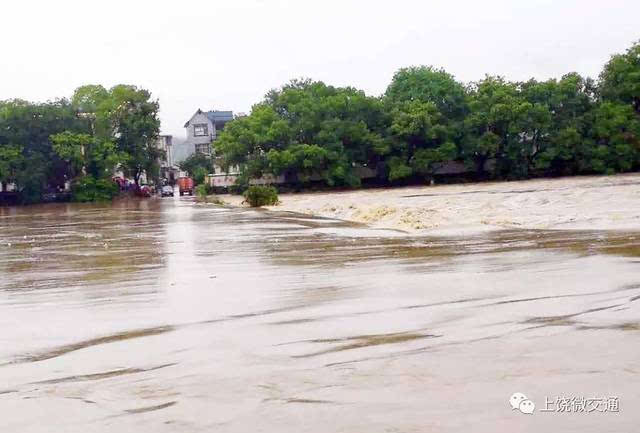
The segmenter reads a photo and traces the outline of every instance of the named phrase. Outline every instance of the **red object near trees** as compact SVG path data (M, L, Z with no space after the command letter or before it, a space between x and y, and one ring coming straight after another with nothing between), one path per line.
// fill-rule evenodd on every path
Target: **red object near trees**
M181 197L185 194L193 195L194 187L194 182L192 178L188 177L180 177L178 179L179 193Z
M151 188L147 185L141 185L143 186L138 187L135 192L137 196L147 198L152 196L152 192Z

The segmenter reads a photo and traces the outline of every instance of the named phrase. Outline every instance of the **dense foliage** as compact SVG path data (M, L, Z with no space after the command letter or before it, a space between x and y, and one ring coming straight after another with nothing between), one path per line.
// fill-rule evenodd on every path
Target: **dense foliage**
M207 196L209 193L209 189L208 189L206 184L200 184L195 187L195 193L198 197L202 198Z
M71 100L63 99L45 103L32 103L20 100L0 101L0 181L5 191L8 184L14 184L22 202L38 202L47 190L55 191L69 182L74 182L73 192L75 199L81 201L106 200L117 194L117 188L110 184L114 169L118 168L138 182L141 173L157 173L157 160L161 155L153 144L159 132L158 103L150 100L150 92L127 85L118 85L108 90L98 85L90 85L77 88Z
M98 202L111 200L119 191L118 185L110 179L106 178L101 178L97 179L91 175L87 175L76 179L73 186L73 196L75 201L84 202Z
M183 171L187 172L194 180L195 184L201 184L205 181L205 177L213 171L213 163L210 156L197 152L188 157L179 164L179 168Z
M384 142L385 115L381 101L367 96L362 92L352 88L336 88L323 83L306 80L292 82L278 91L270 92L263 103L254 106L251 115L239 118L229 123L216 142L217 154L221 156L223 166L238 165L252 177L258 177L264 173L293 175L303 182L315 174L320 173L329 185L356 185L360 182L353 169L355 163L365 164L377 157L376 149L389 146Z
M254 106L250 115L238 118L228 124L214 145L215 154L223 167L238 166L242 173L241 182L267 174L284 175L292 182L324 181L328 185L356 186L362 181L357 171L363 167L374 169L381 182L416 181L432 178L447 161L464 162L466 177L480 179L623 172L640 169L640 43L632 46L626 53L613 56L596 82L572 72L558 80L514 82L493 75L465 86L444 70L431 67L411 67L398 70L383 96L376 98L350 87L340 88L309 80L296 80L267 94L263 101Z
M277 192L276 188L269 186L256 185L252 185L245 190L243 194L246 203L247 203L252 207L259 207L263 206L276 205L279 201Z

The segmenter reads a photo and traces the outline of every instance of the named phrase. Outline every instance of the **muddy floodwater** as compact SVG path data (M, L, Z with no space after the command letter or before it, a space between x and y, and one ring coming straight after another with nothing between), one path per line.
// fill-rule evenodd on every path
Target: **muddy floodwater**
M180 197L99 205L62 204L0 209L0 432L8 432L480 432L634 432L640 424L640 231L505 230L460 237L428 237L374 229L343 222L284 213L217 207ZM569 413L547 404L565 398L615 399L619 406ZM536 406L531 416L512 409L508 400L514 392L524 393Z

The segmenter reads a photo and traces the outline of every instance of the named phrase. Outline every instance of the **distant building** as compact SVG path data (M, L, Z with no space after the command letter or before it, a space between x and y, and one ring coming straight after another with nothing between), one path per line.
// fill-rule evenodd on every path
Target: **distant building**
M159 162L161 167L169 167L173 165L172 139L172 135L159 135L157 139L155 144L156 148L164 152L164 158L161 158Z
M168 179L169 181L173 181L175 177L175 173L177 169L174 166L172 135L159 135L155 143L156 148L164 152L164 156L160 158L158 162L160 167L160 177L164 179Z
M219 132L223 130L226 123L233 120L233 111L218 111L214 110L206 112L198 109L194 115L186 122L184 126L186 130L186 144L194 149L195 153L201 153L207 155L211 155L212 151L211 147L211 143L217 139Z

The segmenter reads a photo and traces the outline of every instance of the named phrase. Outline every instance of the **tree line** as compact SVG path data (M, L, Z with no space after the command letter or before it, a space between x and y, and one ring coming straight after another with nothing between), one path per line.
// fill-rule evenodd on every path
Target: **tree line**
M280 88L269 92L261 102L253 106L250 114L232 120L213 144L215 154L222 167L239 166L242 182L265 174L282 175L299 183L321 178L328 186L359 186L361 181L357 168L364 166L375 169L380 182L395 183L429 180L445 162L458 161L466 166L466 177L476 179L521 179L529 177L624 172L640 169L640 43L635 43L625 53L613 55L596 80L572 72L560 78L541 81L510 82L499 76L487 76L479 81L464 85L443 69L426 66L404 68L397 71L382 97L372 97L353 87L334 87L320 81L294 80Z
M58 190L71 182L74 200L82 201L109 200L120 191L112 179L115 168L121 170L138 184L141 173L157 173L158 158L162 156L154 143L159 133L158 102L151 99L149 91L130 85L117 85L109 89L99 85L85 85L76 90L70 99L64 98L44 103L34 103L17 99L0 102L0 182L4 192L9 184L14 185L21 202L30 203L41 201L46 192Z

